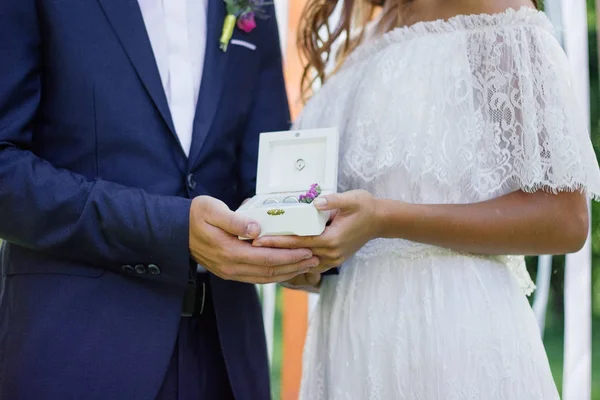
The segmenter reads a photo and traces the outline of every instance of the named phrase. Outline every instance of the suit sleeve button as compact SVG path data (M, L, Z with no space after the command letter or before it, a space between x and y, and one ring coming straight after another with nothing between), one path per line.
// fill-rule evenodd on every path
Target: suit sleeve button
M148 272L152 275L157 275L161 274L161 270L160 269L157 265L153 264L149 264L151 265L148 265Z
M146 274L147 273L147 269L146 269L145 265L141 264L137 264L136 266L135 264L135 272L140 275Z
M134 274L135 272L134 268L130 265L124 265L121 267L121 271L125 274Z
M196 189L196 179L194 175L190 173L187 177L188 190L193 191Z

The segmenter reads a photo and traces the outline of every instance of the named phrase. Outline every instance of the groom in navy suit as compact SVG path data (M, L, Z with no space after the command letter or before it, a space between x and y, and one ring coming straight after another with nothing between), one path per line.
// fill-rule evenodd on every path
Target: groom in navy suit
M273 7L264 5L267 16L249 33L236 29L226 53L219 50L219 38L226 13L224 0L4 0L0 2L0 238L4 239L0 259L0 399L12 400L77 399L86 400L151 399L270 399L266 349L259 302L254 284L289 279L319 263L307 249L283 250L254 248L236 235L257 236L261 227L229 211L254 194L259 132L287 129L289 121L277 27Z

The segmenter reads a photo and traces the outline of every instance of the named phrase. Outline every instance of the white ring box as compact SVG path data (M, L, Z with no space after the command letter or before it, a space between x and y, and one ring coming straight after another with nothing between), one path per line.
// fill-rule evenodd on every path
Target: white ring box
M317 210L313 204L299 203L283 203L284 199L289 196L297 198L308 191L313 183L317 183L322 188L321 196L337 192L339 134L336 128L310 130L296 130L280 132L262 133L259 140L259 147L256 195L236 211L258 222L261 226L261 236L277 236L281 235L314 236L320 235L325 229L331 212ZM265 205L265 201L274 199L279 202Z

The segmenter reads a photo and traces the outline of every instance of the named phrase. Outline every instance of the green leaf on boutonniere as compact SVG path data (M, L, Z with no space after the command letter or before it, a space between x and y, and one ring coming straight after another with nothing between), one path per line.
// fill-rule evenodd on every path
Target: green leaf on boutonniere
M265 16L261 9L267 2L263 0L222 0L225 2L227 15L225 17L223 25L222 32L220 39L220 49L225 52L231 39L236 23L239 29L247 33L251 32L256 27L255 16L260 17Z

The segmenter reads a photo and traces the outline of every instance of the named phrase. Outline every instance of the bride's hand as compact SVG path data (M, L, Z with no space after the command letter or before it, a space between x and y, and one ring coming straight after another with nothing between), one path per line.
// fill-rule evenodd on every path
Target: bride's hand
M339 266L356 252L368 241L378 236L381 224L381 218L378 214L376 204L377 200L364 190L356 190L338 194L332 194L316 198L313 203L316 208L323 211L328 210L337 211L331 223L320 236L306 237L287 236L269 237L262 237L255 240L253 244L260 247L289 248L295 249L300 248L311 248L314 255L319 257L320 264L317 270L323 271Z
M308 273L301 274L287 281L281 282L281 285L287 288L295 290L300 290L313 293L318 293L321 281L321 274L317 273L307 272Z

